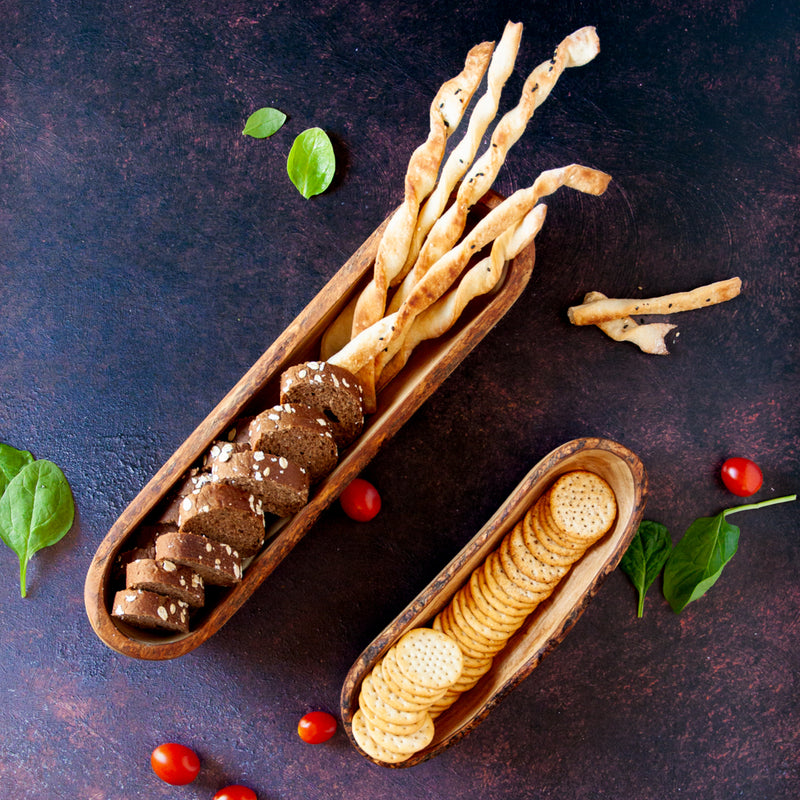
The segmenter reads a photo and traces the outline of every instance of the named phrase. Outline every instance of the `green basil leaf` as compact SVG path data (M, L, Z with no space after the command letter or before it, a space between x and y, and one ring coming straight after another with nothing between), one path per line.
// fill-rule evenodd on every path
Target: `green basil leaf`
M675 613L679 613L688 603L697 599L707 592L719 577L724 567L737 551L740 529L725 520L725 511L714 517L699 518L692 523L684 536L675 547L665 565L663 589L666 598Z
M0 443L0 497L3 495L8 484L20 470L28 464L34 461L34 457L30 452L17 449L4 443Z
M22 468L9 483L0 500L0 538L18 555L20 566L20 584L22 597L26 597L26 570L28 562L35 552L59 541L71 529L74 519L74 501L70 487L61 469L52 462L45 460L36 460Z
M334 176L336 164L334 151L330 139L321 128L310 128L298 135L294 141L287 160L287 171L292 182L301 194L307 199L324 191L328 188Z
M662 524L644 519L640 524L636 534L620 562L620 567L631 580L638 592L638 600L637 617L642 618L644 601L646 593L662 569L672 550L672 542L667 528Z
M719 578L723 569L737 551L740 529L726 521L728 515L747 510L753 510L784 502L794 501L797 495L791 495L726 509L714 517L698 519L691 525L682 539L675 547L665 565L663 589L666 598L675 612L679 612L689 603L704 595Z
M282 127L287 118L285 114L277 109L269 107L265 107L259 109L251 114L248 118L241 134L257 138L266 138L271 136Z

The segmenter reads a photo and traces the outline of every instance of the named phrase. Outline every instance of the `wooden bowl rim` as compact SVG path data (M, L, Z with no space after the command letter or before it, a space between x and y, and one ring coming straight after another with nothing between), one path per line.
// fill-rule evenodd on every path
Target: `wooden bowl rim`
M486 718L493 708L529 675L546 655L556 647L577 621L608 575L615 569L636 531L646 503L648 484L646 471L640 459L629 449L609 438L583 437L568 441L549 453L532 468L482 528L380 634L364 650L345 676L340 699L341 718L347 735L355 749L365 758L380 766L397 769L408 768L434 757L470 733ZM491 695L482 707L443 739L435 737L430 745L403 762L391 764L374 759L360 748L352 734L352 719L357 706L360 683L372 667L407 630L427 624L449 600L471 572L523 515L525 511L557 476L575 467L591 453L615 459L629 477L632 494L626 501L626 519L620 514L614 528L596 547L607 541L613 544L591 576L579 598L540 645L526 656L523 665ZM509 648L519 647L525 638L524 633L534 623L530 621L509 643ZM555 590L553 597L568 583L568 575ZM457 704L438 719L444 720L457 708ZM458 703L482 686L481 682L461 699Z
M132 628L112 619L110 612L111 574L115 560L130 536L205 451L241 414L242 410L290 365L307 359L299 356L318 346L318 338L372 268L380 237L391 215L371 235L183 443L125 509L100 544L89 567L84 584L84 604L93 630L108 647L126 656L150 660L170 659L186 654L206 641L226 623L286 556L345 487L499 321L526 288L534 266L535 250L533 244L508 263L502 285L478 300L474 312L428 348L422 347L417 367L409 371L410 364L379 394L379 410L371 416L360 439L343 453L337 468L316 487L310 502L277 532L245 570L243 581L227 593L223 600L207 613L200 626L186 634L162 635ZM504 198L491 190L479 204L489 211Z

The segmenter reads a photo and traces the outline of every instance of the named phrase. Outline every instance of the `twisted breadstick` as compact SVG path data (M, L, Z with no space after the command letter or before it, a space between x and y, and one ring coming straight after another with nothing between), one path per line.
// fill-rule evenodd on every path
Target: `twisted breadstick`
M423 341L441 336L453 326L469 302L475 298L491 291L495 288L503 272L506 262L514 258L531 244L543 225L547 208L545 204L537 204L521 220L502 233L494 242L489 256L481 260L464 275L457 286L416 317L396 354L392 357L378 377L378 389L388 384L407 362L414 348Z
M626 316L596 323L597 327L608 336L616 341L628 341L636 345L644 352L649 354L664 355L669 354L665 338L668 333L678 326L666 323L653 323L643 324L637 323L632 317ZM583 299L585 304L607 299L606 295L599 292L588 292Z
M493 43L485 42L472 48L467 56L464 69L459 75L443 84L430 107L430 131L427 140L414 151L409 163L405 180L404 202L393 216L379 243L372 281L366 286L357 303L353 323L353 336L382 317L385 307L386 291L391 280L403 266L421 202L434 187L447 139L458 125L486 69L493 50Z
M599 171L575 164L542 173L531 187L517 191L488 213L461 242L447 253L433 266L413 289L398 311L392 313L362 332L328 360L357 374L377 356L377 374L397 350L415 318L443 295L459 276L472 255L497 238L508 228L516 224L542 197L552 193L562 186L568 186L583 192L597 195L604 193L611 176Z
M398 309L413 287L440 257L453 246L463 232L469 210L491 187L511 148L521 136L537 108L547 97L565 69L586 64L599 53L599 40L594 27L588 26L573 32L557 46L551 59L537 66L526 79L518 105L501 118L493 132L489 147L473 166L460 186L454 203L433 225L415 263L398 288L389 306L390 312Z
M428 233L444 209L456 184L468 170L473 161L487 127L497 114L500 97L504 86L513 70L522 34L523 24L508 22L492 57L487 74L487 90L477 102L470 116L466 134L448 157L435 188L421 208L404 266L393 282L399 282L413 265Z
M385 314L388 288L395 275L403 268L421 203L434 187L448 137L457 127L487 68L494 46L493 42L485 42L472 48L468 54L462 72L441 87L430 107L430 129L428 138L411 156L405 180L404 202L392 217L379 243L372 279L359 296L354 311L351 336L356 335L377 321ZM374 409L374 373L368 369L358 376L364 390L365 407L369 411Z

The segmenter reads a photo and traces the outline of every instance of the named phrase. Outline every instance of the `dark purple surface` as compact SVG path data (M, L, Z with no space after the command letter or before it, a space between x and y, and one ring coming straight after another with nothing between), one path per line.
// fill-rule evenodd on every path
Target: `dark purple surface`
M0 795L36 798L209 798L225 783L245 782L265 798L705 798L794 798L800 796L798 696L800 561L796 503L734 517L743 534L738 553L710 594L675 617L654 585L637 621L634 590L616 571L562 645L473 734L438 759L406 771L384 770L361 759L340 731L326 746L304 746L294 730L308 707L337 708L342 679L358 654L475 532L533 464L549 450L578 435L617 439L642 457L651 479L647 518L664 522L676 541L692 520L740 502L721 487L717 467L730 454L753 456L767 476L759 500L798 489L798 15L791 2L402 3L280 2L62 3L0 1L0 440L60 463L75 490L78 524L60 544L33 557L28 599L19 599L16 556L0 550ZM428 106L440 83L457 72L470 45L499 37L508 18L525 23L521 52L500 109L511 108L527 73L577 26L596 24L603 51L592 64L567 72L511 154L495 188L506 193L529 184L541 170L578 160L615 177L603 199L562 192L551 198L531 284L517 305L369 467L368 475L383 493L383 512L370 524L354 524L333 508L226 627L201 648L175 662L137 662L111 652L93 635L83 608L83 580L96 547L127 502L400 199L407 158L427 134ZM668 357L653 357L566 322L566 308L592 289L617 297L677 291L736 274L745 289L732 303L674 318L680 332ZM285 160L294 135L310 125L324 127L334 139L340 169L332 190L306 202L285 177ZM170 788L153 777L147 760L153 747L166 739L189 743L203 758L202 774L190 788ZM247 114L264 104L280 107L290 119L273 139L258 141L240 136Z

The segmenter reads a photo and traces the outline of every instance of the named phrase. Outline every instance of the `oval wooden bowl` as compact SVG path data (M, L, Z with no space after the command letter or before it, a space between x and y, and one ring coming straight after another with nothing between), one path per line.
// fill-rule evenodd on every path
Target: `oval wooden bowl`
M137 658L155 660L178 657L198 647L225 624L309 530L319 516L480 341L514 303L528 283L534 264L534 249L532 245L507 264L504 277L492 293L471 302L456 325L442 337L420 345L402 371L378 395L376 412L370 415L360 438L341 454L337 468L313 489L310 501L299 513L278 523L264 548L250 561L240 584L220 594L215 603L194 616L189 634L173 635L147 632L114 620L109 610L115 587L112 574L117 556L129 546L137 531L169 498L173 487L238 418L254 414L277 403L280 374L291 365L318 358L322 334L348 302L369 281L378 245L388 218L364 243L177 450L120 515L96 551L85 580L84 601L91 625L102 641L117 652ZM490 191L476 208L478 216L486 214L503 199Z
M634 454L618 443L600 438L580 438L562 445L536 464L482 529L381 634L364 651L347 674L341 694L341 715L346 732L354 747L366 758L381 766L403 768L415 765L440 753L471 732L490 712L495 705L533 671L543 657L559 644L578 619L607 576L615 569L638 527L646 503L647 477L643 465ZM607 479L616 494L618 513L614 528L574 565L547 600L538 606L502 651L495 656L491 669L474 688L462 695L451 707L435 720L435 735L430 745L402 763L390 764L375 760L361 750L351 732L362 680L406 631L416 627L429 627L435 615L447 605L455 593L539 497L561 473L583 467Z

